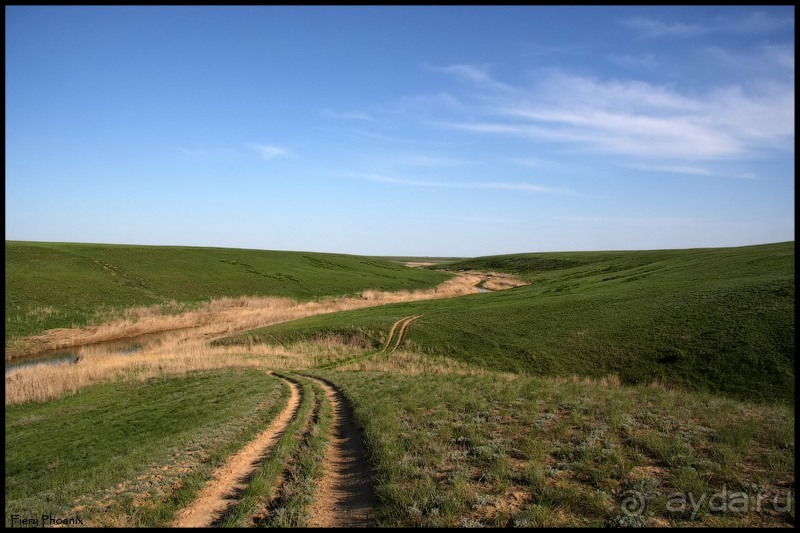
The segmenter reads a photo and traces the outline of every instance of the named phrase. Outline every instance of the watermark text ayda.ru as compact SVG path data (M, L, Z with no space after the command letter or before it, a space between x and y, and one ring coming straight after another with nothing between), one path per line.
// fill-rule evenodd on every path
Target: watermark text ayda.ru
M667 494L664 504L666 513L686 515L690 513L692 520L702 511L706 510L713 513L740 513L770 511L781 513L791 511L794 499L794 494L791 490L783 494L752 494L742 491L731 491L724 485L722 490L717 492L700 494L677 492ZM623 494L620 503L620 508L626 516L641 516L648 507L648 501L659 500L662 493L646 493L633 490L629 490Z

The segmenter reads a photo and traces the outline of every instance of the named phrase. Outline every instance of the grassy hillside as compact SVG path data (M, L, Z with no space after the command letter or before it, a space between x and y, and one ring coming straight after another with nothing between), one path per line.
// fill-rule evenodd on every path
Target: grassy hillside
M789 406L759 406L709 395L642 386L628 387L607 382L562 380L517 376L405 375L382 372L324 372L351 398L377 468L378 522L386 527L579 527L704 526L719 527L788 526L794 523L794 414ZM736 496L738 506L719 513L719 499Z
M45 243L6 241L6 339L38 333L47 329L86 324L98 311L170 302L194 302L222 296L269 295L309 299L325 296L355 294L366 289L392 290L429 288L447 279L447 275L429 270L409 269L397 263L375 258L336 254L188 247Z
M333 332L370 338L377 348L393 322L404 316L422 314L405 337L406 346L428 353L448 356L491 369L545 375L578 375L600 377L614 373L627 385L656 381L751 400L794 402L794 242L738 248L620 252L527 254L474 259L451 264L448 268L504 271L519 274L531 282L528 286L491 294L478 294L449 300L417 302L311 318L264 329L264 336L258 330L236 337L230 342L289 340Z
M72 395L50 402L5 406L6 527L14 514L23 517L39 517L43 513L61 517L90 515L92 509L99 508L102 514L133 513L142 525L152 525L172 513L183 504L210 478L214 468L239 449L274 418L288 399L288 388L278 379L258 370L232 369L192 373L182 377L119 381L87 387Z
M335 411L316 375L338 387L350 403L374 472L375 520L387 527L476 527L641 526L778 527L794 525L794 243L722 249L512 255L455 261L448 268L512 272L531 284L506 291L332 313L247 332L214 343L246 347L217 351L200 341L128 355L89 353L77 364L21 368L6 375L6 526L13 516L81 516L92 526L168 526L220 465L277 416L297 385L301 398L291 421L218 526L304 526L325 478L326 443L333 438ZM133 296L166 298L181 286L186 303L194 298L191 275L208 287L261 277L249 272L306 272L302 296L291 280L273 285L306 298L347 290L368 279L400 284L432 282L412 275L445 276L426 269L410 270L369 258L250 251L7 243L16 253L17 277L31 294L59 295L59 308L37 308L26 317L66 316L74 294L98 294L95 307L128 305ZM402 349L381 351L393 324ZM340 281L326 282L339 272L333 262L353 266ZM36 273L55 271L49 286L36 281ZM272 350L251 346L253 342L285 344ZM229 274L203 278L211 266ZM48 271L47 255L60 259Z

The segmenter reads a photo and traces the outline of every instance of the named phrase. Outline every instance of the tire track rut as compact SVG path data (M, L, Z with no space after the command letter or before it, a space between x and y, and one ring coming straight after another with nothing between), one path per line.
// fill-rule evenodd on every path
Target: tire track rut
M331 437L323 462L323 476L316 497L309 510L311 518L307 524L311 527L371 527L375 525L374 516L375 501L374 494L374 475L367 460L361 433L355 423L351 407L340 391L325 380L312 378L320 384L332 406L334 417Z
M173 522L172 527L209 527L235 502L238 496L246 487L262 460L276 444L283 433L297 414L300 404L301 396L299 386L288 379L282 378L290 386L290 396L286 406L265 430L260 433L224 464L216 469L212 479L189 505L181 510Z
M394 339L395 332L397 331L397 337L391 352L396 351L400 344L404 335L411 323L423 315L415 315L413 316L407 316L400 319L393 324L391 328L385 344L383 348L379 353L384 353L388 350Z
M393 349L392 348L392 352L396 351L402 341L404 336L408 329L411 323L421 317L423 315L416 315L411 317L410 317L402 324L400 329L398 333L398 337Z

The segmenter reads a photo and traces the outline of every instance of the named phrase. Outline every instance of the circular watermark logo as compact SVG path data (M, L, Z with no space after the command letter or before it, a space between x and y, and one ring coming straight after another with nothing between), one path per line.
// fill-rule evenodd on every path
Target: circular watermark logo
M630 490L623 493L620 503L620 507L623 513L627 516L641 516L645 509L647 504L645 495L638 491Z

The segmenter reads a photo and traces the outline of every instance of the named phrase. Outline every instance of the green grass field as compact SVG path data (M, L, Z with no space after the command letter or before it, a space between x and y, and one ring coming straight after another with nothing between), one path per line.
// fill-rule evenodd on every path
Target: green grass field
M423 301L314 317L250 332L228 339L228 343L290 341L330 332L371 339L376 349L392 323L403 316L423 314L410 329L405 339L406 347L425 353L448 356L489 369L542 375L576 375L599 377L614 373L626 384L647 384L655 380L692 389L720 393L739 399L794 402L794 246L792 242L751 247L665 251L531 254L482 258L450 264L449 269L477 269L515 273L530 281L530 285L492 294L488 293L437 301Z
M327 296L352 295L367 289L389 290L430 288L447 279L448 275L428 270L407 268L395 262L369 257L335 254L187 247L49 243L6 241L6 346L10 339L36 334L48 329L85 325L98 316L105 317L128 307L164 304L172 301L189 304L225 296L283 296L306 300Z
M43 514L65 517L78 515L97 524L114 525L113 515L136 516L136 525L152 525L164 522L209 478L213 469L267 425L286 402L288 391L279 379L257 370L224 370L193 373L185 377L126 381L97 385L80 390L74 395L51 402L6 406L5 425L6 527L10 526L11 516L38 517Z
M319 372L342 388L354 405L378 471L379 521L386 527L485 527L722 526L787 526L794 522L794 414L789 407L755 405L706 394L638 386L624 386L529 377L434 375L409 376L384 372ZM724 490L731 509L736 494L736 511L718 512Z
M439 268L509 272L525 278L529 285L503 291L331 313L241 333L213 343L243 348L226 356L234 364L255 362L271 369L270 352L247 351L255 344L337 339L354 340L342 356L322 341L291 359L307 365L269 375L262 370L242 369L191 371L180 377L165 377L167 356L152 355L151 368L161 377L144 380L140 371L108 373L108 382L88 386L54 400L5 406L6 527L13 517L79 516L96 526L165 526L189 502L213 471L272 421L289 399L288 378L301 392L298 411L232 507L214 525L285 527L308 525L334 415L319 384L308 376L322 377L343 391L363 432L369 460L375 470L376 521L381 527L787 527L795 523L794 314L794 242L736 248L619 252L523 254L450 261ZM186 304L235 291L311 298L357 292L368 286L383 289L428 287L449 275L370 258L316 254L213 249L7 243L7 278L16 280L7 294L7 336L96 317L97 310L177 300ZM398 352L380 350L393 323L416 314ZM88 358L74 368L90 373L105 360Z

